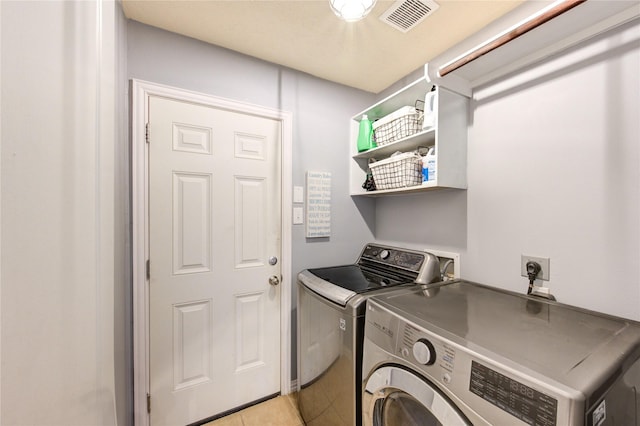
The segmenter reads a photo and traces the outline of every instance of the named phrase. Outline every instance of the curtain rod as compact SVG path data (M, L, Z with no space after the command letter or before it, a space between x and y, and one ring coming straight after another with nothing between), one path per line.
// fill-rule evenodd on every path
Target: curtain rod
M516 28L509 32L483 45L457 60L439 69L439 76L443 77L448 74L490 52L507 43L532 30L552 19L585 2L587 0L566 0L540 15L531 17Z

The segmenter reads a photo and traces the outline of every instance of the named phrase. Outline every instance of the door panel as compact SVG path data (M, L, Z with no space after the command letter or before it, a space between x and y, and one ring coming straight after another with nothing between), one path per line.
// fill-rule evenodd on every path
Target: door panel
M235 216L238 221L235 227L236 267L240 268L264 266L267 256L264 243L265 227L264 213L266 209L267 196L266 191L266 182L262 179L242 177L235 176Z
M264 365L264 333L262 324L264 320L264 293L253 293L255 294L239 295L236 299L236 351L238 355L236 361L236 372L237 372Z
M213 359L212 354L213 345L212 338L212 327L211 300L173 305L173 321L174 386L172 390L176 391L205 382L211 381L212 363Z
M209 272L211 263L211 174L179 173L174 173L172 193L174 194L173 205L173 254L174 274L183 274Z
M275 120L152 96L149 101L149 251L151 270L149 289L149 340L150 390L152 401L151 421L153 425L192 423L278 392L280 387L280 286L270 286L268 277L280 274L280 266L267 263L270 256L280 256L281 213L280 208L280 123Z

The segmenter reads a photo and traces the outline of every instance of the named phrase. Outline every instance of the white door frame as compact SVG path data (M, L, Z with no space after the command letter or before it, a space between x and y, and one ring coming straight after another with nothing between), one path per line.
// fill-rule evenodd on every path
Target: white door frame
M149 392L149 298L146 262L149 257L148 206L148 147L146 141L146 126L148 122L148 108L150 95L199 104L276 120L281 122L282 135L281 158L282 163L281 213L282 217L281 230L282 239L281 244L281 316L280 339L281 343L280 392L285 395L292 391L291 378L291 288L292 284L291 267L291 236L292 219L291 215L292 191L292 113L175 88L144 81L133 79L131 83L131 118L132 198L131 202L132 214L133 319L134 421L137 426L146 426L150 423L147 411L147 396Z

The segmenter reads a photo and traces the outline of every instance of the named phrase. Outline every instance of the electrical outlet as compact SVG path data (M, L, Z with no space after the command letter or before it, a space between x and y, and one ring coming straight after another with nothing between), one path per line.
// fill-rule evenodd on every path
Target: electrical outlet
M529 261L537 262L541 266L541 270L538 275L536 279L547 281L549 281L550 277L550 258L546 258L530 256L526 255L521 255L521 276L529 278L528 277L526 265Z

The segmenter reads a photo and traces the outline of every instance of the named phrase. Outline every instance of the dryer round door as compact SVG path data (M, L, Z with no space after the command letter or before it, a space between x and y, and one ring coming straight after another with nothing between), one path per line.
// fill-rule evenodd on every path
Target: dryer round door
M407 425L434 426L438 425L449 426L462 425L467 426L472 425L457 408L433 386L421 377L400 367L390 366L385 366L376 370L367 380L363 397L363 425L368 426L388 426Z

